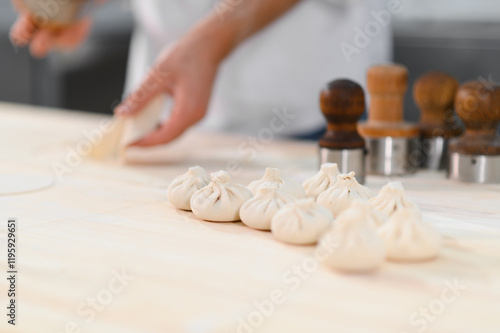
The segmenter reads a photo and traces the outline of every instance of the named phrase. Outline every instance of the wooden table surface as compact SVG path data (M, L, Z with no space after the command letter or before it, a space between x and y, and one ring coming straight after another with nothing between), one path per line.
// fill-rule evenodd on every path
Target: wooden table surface
M252 146L248 137L208 133L194 129L170 146L130 152L129 158L135 164L101 163L73 158L70 170L58 178L53 166L65 164L70 150L85 140L85 131L98 128L102 116L0 103L0 175L49 175L56 180L51 188L31 193L0 197L0 266L1 332L53 333L68 332L110 333L179 332L376 332L391 333L434 332L451 333L462 332L487 333L500 332L500 186L463 184L447 180L444 173L424 172L401 179L409 197L419 204L426 220L435 225L445 236L445 247L437 261L411 264L385 263L375 274L361 275L338 274L317 262L314 247L286 245L274 240L271 234L250 229L239 223L212 223L199 220L190 213L175 210L166 200L166 188L171 180L191 166L200 165L212 171L226 168L229 163L242 169L233 173L235 181L245 184L262 176L266 166L280 167L290 177L301 181L313 174L317 167L317 146L313 143L274 140ZM7 300L6 257L7 220L10 216L18 219L18 271L17 326L7 325L6 308ZM381 188L389 179L369 176L366 184L375 191Z

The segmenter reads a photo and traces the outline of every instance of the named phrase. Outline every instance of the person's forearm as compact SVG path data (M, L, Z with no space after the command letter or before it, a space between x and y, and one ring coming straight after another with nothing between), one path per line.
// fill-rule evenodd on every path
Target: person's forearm
M212 57L214 61L221 61L234 49L243 41L269 24L278 18L301 0L243 0L237 1L221 0L222 3L216 4L216 8L203 20L189 31L186 37L196 39L206 46L205 50L201 50L209 57Z

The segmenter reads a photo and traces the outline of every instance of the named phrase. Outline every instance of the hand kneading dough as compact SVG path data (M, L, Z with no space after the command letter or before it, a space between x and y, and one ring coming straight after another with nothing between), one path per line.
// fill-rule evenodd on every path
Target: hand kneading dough
M158 95L137 114L131 117L127 117L115 116L109 132L103 134L102 140L94 145L89 157L97 160L101 160L121 158L124 156L124 152L128 145L142 138L156 129L160 120L160 116L164 102L164 96Z
M378 234L384 242L387 252L388 259L398 261L416 261L432 259L437 256L442 244L442 237L438 231L431 225L422 221L421 214L413 209L403 209L393 214L385 225L378 230Z
M191 199L190 205L193 212L197 217L208 221L221 222L230 222L240 220L239 211L244 202L252 198L252 194L245 186L237 184L231 183L230 175L226 172L221 170L212 174L210 184L194 193Z
M265 174L263 178L252 182L248 185L248 189L255 195L257 194L257 190L262 184L269 183L273 183L277 184L280 189L284 192L294 196L299 199L306 196L304 188L297 182L293 180L289 179L285 179L281 177L281 170L277 168L266 168Z
M366 187L358 183L354 176L356 175L353 171L348 174L342 174L337 177L337 182L331 187L318 196L317 203L329 209L335 218L343 211L347 209L352 202L356 200L361 201L366 201L374 196L374 193Z
M383 214L387 217L390 217L394 213L402 209L412 209L419 210L418 206L414 203L405 197L403 185L399 182L390 182L381 189L379 193L376 197L370 199L368 202L374 209Z
M326 163L321 165L320 171L315 175L307 180L302 184L305 189L307 197L311 197L316 200L318 196L329 188L334 185L340 172L336 163Z
M330 212L325 208L315 203L311 197L307 199L302 199L287 205L275 214L271 222L271 230L276 239L288 243L304 245L311 244L315 244L323 233L332 225L333 218Z
M167 192L168 199L176 208L184 210L191 210L190 201L192 196L195 192L208 185L210 181L209 176L201 166L190 167L186 173L175 178L169 186Z
M378 236L375 228L366 221L370 218L365 211L359 210L353 205L348 209L341 213L331 228L321 239L318 246L322 248L322 252L329 253L324 261L326 265L338 270L352 272L362 272L374 270L380 266L385 258L385 252L383 243Z
M278 188L277 184L270 183L272 184L264 184L260 186L257 193L254 197L243 204L240 210L240 217L243 223L249 227L261 230L271 230L271 221L274 215L284 206L296 200L296 198L291 195L284 192Z

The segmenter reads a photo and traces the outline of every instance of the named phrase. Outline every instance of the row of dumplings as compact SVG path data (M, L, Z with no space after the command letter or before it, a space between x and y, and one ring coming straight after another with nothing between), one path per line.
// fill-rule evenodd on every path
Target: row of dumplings
M325 262L335 269L346 271L368 271L377 268L386 259L398 261L410 261L427 260L436 257L441 247L442 237L430 224L423 222L421 213L416 204L406 198L401 183L392 182L384 186L377 195L366 187L358 183L353 172L341 175L335 163L327 163L322 165L318 173L301 184L290 179L283 178L279 169L267 168L263 178L250 183L247 187L232 182L229 174L223 170L213 173L210 178L204 169L198 166L190 168L186 173L175 178L168 188L168 199L177 208L183 210L191 210L197 217L208 221L223 222L241 221L249 227L260 230L270 230L276 239L287 243L303 245L317 244L328 252Z

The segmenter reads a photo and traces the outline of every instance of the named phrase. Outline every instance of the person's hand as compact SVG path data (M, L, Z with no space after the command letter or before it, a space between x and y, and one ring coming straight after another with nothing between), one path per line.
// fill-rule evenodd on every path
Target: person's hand
M186 130L204 117L209 101L215 76L218 68L218 61L208 55L212 49L210 42L196 36L189 36L180 40L177 44L164 50L146 76L141 85L126 98L115 110L115 114L126 117L135 115L155 97L160 94L164 94L173 97L174 104L169 118L155 131L138 141L131 146L151 146L170 142L179 136Z
M223 15L215 11L207 16L194 27L173 46L165 50L146 77L140 87L115 109L115 113L122 116L131 116L141 111L153 98L162 93L169 95L174 99L174 105L169 119L156 130L132 145L139 146L151 146L171 142L191 126L203 118L206 112L218 66L225 57L244 40L270 23L296 4L299 0L255 0L243 2Z
M91 25L91 19L87 17L63 29L56 30L38 26L21 0L12 0L13 4L19 12L19 16L12 28L10 34L11 41L18 46L23 47L29 45L31 54L36 57L44 57L53 49L67 50L77 47L88 35Z

